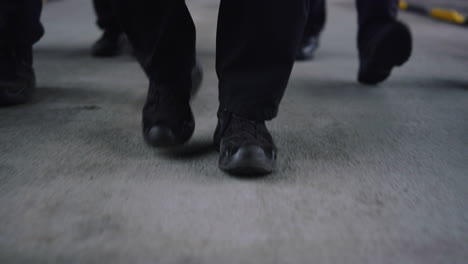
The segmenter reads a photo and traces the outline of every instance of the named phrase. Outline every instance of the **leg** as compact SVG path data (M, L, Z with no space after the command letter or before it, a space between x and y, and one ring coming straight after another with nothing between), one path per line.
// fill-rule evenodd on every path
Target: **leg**
M33 67L33 61L32 48L33 44L39 40L43 34L43 29L39 19L42 7L42 1L38 0L5 0L0 2L0 34L2 37L0 40L0 105L6 105L24 103L31 99L35 89L35 77Z
M195 64L195 27L189 12L183 0L114 0L115 10L121 22L124 31L127 35L135 51L136 56L150 80L150 84L146 103L143 112L143 130L146 141L151 145L157 147L171 146L181 144L190 138L194 129L194 122L189 103L192 86L192 70Z
M290 0L286 6L282 0L222 0L219 14L217 44L217 71L219 79L220 99L220 110L231 112L243 117L256 120L271 120L277 115L279 105L288 82L295 58L297 48L303 34L309 8L309 0Z
M322 32L326 22L326 0L312 0L310 7L309 15L300 48L299 47L296 59L299 60L308 60L313 59L315 53L319 46L319 41L321 32Z
M97 17L97 24L104 32L100 39L94 44L92 48L92 52L93 56L100 57L109 57L118 55L122 49L122 30L117 18L112 9L111 2L113 0L93 0L94 7Z
M219 165L221 169L237 174L261 174L271 172L275 166L276 156L276 149L271 136L265 126L265 120L273 119L277 114L279 105L288 82L295 58L297 49L303 34L309 8L309 0L291 0L286 4L279 0L222 0L219 14L217 44L217 71L219 79L219 92L220 106L218 114L219 120L214 140L220 152L220 158Z
M97 17L97 24L102 30L106 31L115 32L119 32L119 34L122 30L117 18L112 10L111 2L110 1L112 0L93 0L93 4Z
M361 82L367 84L375 84L388 78L393 67L402 65L408 60L411 54L412 46L412 38L408 27L397 20L398 4L398 0L384 0L380 1L368 0L356 0L356 5L358 13L358 22L359 26L358 37L358 45L360 60L360 67L358 79Z
M326 6L326 0L312 0L311 2L309 15L304 33L304 37L306 38L312 36L316 36L320 34L323 30L326 22L327 13Z

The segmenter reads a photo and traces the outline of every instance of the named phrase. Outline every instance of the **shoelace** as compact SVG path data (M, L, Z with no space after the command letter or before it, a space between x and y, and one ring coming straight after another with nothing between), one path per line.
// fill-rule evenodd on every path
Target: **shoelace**
M238 132L243 138L247 138L250 136L257 138L259 135L259 125L261 125L261 123L254 121L241 118L237 117L233 117L232 121L231 122L229 130L230 133L234 132Z

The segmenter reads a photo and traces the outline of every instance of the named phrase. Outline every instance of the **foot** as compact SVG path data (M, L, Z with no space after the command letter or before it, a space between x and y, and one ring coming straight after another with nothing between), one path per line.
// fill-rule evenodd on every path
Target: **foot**
M265 175L271 173L275 168L276 164L277 150L272 138L265 125L265 121L257 121L244 119L228 112L224 112L218 115L219 121L215 132L214 141L215 145L220 153L219 162L219 166L222 170L235 175L244 176L248 176Z
M32 46L24 47L18 47L12 48L5 45L0 46L0 106L20 104L28 102L33 96L35 89L35 75L33 67Z
M314 57L317 50L319 46L320 39L319 35L316 35L305 39L301 45L298 51L296 56L296 60L303 61L308 60L312 60Z
M143 135L146 143L151 146L157 148L167 148L179 146L184 144L190 139L193 134L195 126L194 117L190 105L190 98L196 95L201 85L203 76L201 65L196 63L192 71L190 96L185 95L185 93L175 94L168 94L161 91L169 89L160 89L163 87L155 87L155 83L150 83L150 88L147 102L143 111Z
M118 32L105 31L102 36L98 39L92 47L92 55L95 57L113 57L118 55L122 52L123 46L123 38L122 33Z
M360 67L358 75L358 81L364 84L368 84L373 85L381 82L385 80L390 76L392 69L396 66L401 66L410 58L412 50L412 37L409 28L401 22L396 21L391 23L380 26L372 30L373 35L366 38L360 48Z
M143 122L143 135L146 143L151 146L157 148L169 148L179 146L184 144L189 141L193 134L195 126L194 118L189 105L188 107L188 111L181 116L173 116L171 120L166 121L162 120L151 123L147 122Z

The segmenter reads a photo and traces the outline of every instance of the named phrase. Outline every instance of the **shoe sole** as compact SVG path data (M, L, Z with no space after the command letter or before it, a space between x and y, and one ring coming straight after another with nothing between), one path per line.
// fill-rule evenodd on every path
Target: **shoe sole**
M35 89L35 79L34 77L21 83L2 81L0 81L0 105L13 105L26 103L32 99Z
M297 54L295 60L300 62L309 61L313 60L315 58L315 54L309 54L299 53L301 54Z
M117 48L107 51L91 51L91 56L97 58L110 58L117 57L123 54L124 50L123 51L123 47L115 47Z
M113 44L116 46L112 48L107 50L101 50L97 49L93 46L91 49L91 56L97 58L110 58L119 56L123 54L125 46L126 41L125 37L121 37L115 41L117 42Z
M241 176L259 176L266 175L272 173L276 166L276 152L273 158L268 158L263 149L257 146L248 146L240 149L234 154L229 158L227 154L225 155L221 154L219 162L219 168L224 171L230 174Z
M392 69L396 66L400 66L407 62L411 55L412 49L412 40L411 33L408 28L408 27L403 24L398 22L387 29L378 36L379 40L374 46L372 51L370 51L369 60L366 64L361 66L358 76L358 80L360 83L373 85L385 80L390 76Z

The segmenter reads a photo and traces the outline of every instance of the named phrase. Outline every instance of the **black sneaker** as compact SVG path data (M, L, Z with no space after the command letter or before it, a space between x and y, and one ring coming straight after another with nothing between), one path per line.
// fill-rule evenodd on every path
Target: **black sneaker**
M277 149L270 134L267 129L264 121L257 121L244 119L228 112L221 112L218 116L218 123L214 137L214 144L220 153L219 162L220 169L232 174L243 176L265 175L271 173L276 168Z
M358 75L358 81L364 84L376 84L385 80L390 76L392 69L396 66L401 66L410 58L412 50L412 37L409 28L404 24L398 21L386 24L375 26L369 29L369 36L363 38L366 40L362 42L359 49L360 53L360 67Z
M151 81L147 101L143 110L143 135L146 143L153 147L160 148L167 148L182 145L188 141L193 134L195 127L194 117L190 105L190 98L194 96L198 92L202 82L203 73L200 65L197 62L192 71L191 82L191 89L189 93L182 91L175 93L169 89L163 89L163 87L158 87ZM171 93L163 92L164 91L171 91ZM181 87L185 86L182 82Z
M124 38L121 32L105 31L102 35L95 43L92 47L91 53L95 57L113 57L118 55L122 52L124 43L123 40Z
M18 47L14 48L4 45L0 46L0 106L20 104L30 101L33 96L35 90L36 82L33 66L33 59L32 46L24 47Z
M155 87L155 84L151 81L147 101L143 110L143 135L146 143L153 147L160 148L174 147L186 143L191 137L194 131L195 125L194 118L190 107L189 96L185 96L176 94L167 94L163 93L161 87Z
M319 47L320 39L320 35L315 35L317 36L313 36L306 39L301 43L300 47L297 52L296 56L296 60L302 61L311 60L314 58L316 52Z

